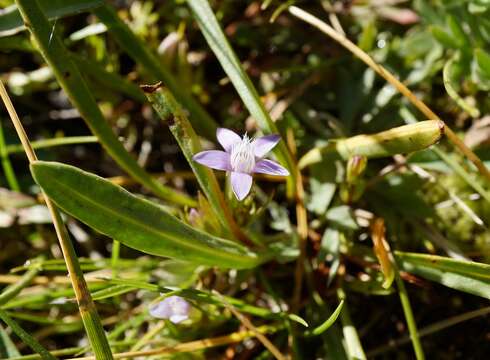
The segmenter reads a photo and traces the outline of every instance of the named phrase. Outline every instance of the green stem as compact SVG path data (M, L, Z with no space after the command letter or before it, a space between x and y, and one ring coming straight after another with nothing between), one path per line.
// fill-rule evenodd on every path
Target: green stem
M426 359L421 345L416 323L414 317L407 292L404 284L399 274L399 270L395 264L395 281L397 285L400 299L409 330L410 336L417 360L421 360Z
M126 150L112 130L106 121L82 75L59 37L53 32L53 28L48 21L37 0L17 0L16 3L27 27L35 39L41 53L51 68L61 86L79 112L81 116L112 158L125 170L143 185L166 200L179 204L193 206L196 202L187 196L161 184L146 173Z
M8 149L6 144L5 139L1 122L0 123L0 158L6 179L9 186L12 190L19 192L20 188L9 158L8 155Z
M226 202L213 171L206 167L196 163L193 159L194 155L202 150L199 139L196 134L191 124L188 120L182 108L168 89L162 87L158 84L154 86L144 86L143 89L146 93L148 99L163 122L167 124L178 143L196 177L202 189L221 224L237 238L247 243L251 243L248 239L237 225Z
M339 300L343 302L342 310L340 313L340 317L342 325L342 328L347 349L350 358L353 359L365 360L366 356L359 338L356 328L352 322L349 310L347 305L345 301L346 299L346 294L342 288L338 288L337 292Z
M45 139L31 142L33 149L40 149L53 147L60 146L80 144L95 143L100 142L96 136L72 136L74 137L53 138L49 139ZM8 154L19 153L24 152L23 148L21 144L15 144L6 146L6 150Z

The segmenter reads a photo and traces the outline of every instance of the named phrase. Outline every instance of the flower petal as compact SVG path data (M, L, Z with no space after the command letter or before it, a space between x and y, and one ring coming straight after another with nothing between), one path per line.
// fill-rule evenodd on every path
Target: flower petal
M236 172L231 172L231 183L233 191L238 200L243 200L247 196L250 191L252 184L252 176L248 174Z
M219 142L225 150L226 152L230 152L233 145L237 142L241 141L241 137L237 134L231 130L224 128L218 128L216 132L216 135Z
M270 175L287 176L289 175L289 171L279 164L271 160L266 159L262 159L257 162L255 166L254 171L256 173L261 173Z
M255 156L261 158L263 157L277 145L281 138L279 134L272 134L274 135L269 135L261 137L258 138L254 140L253 145L254 143L254 150Z
M149 311L150 315L156 318L163 319L168 319L172 314L172 310L170 306L166 303L162 301L150 307Z
M230 155L224 151L214 150L204 151L198 153L193 156L193 160L200 164L214 169L227 171L231 170L230 161Z

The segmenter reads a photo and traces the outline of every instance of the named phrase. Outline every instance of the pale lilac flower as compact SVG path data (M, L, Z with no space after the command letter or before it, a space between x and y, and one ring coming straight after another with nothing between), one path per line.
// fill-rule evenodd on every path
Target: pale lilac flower
M242 200L249 194L252 184L252 173L261 173L271 175L288 176L290 172L274 161L262 158L276 146L280 139L280 135L269 135L253 139L249 138L246 133L242 138L234 132L225 128L217 128L217 138L225 151L213 150L200 152L193 157L193 160L201 164L217 170L222 170L231 173L231 185L234 193L238 200Z
M167 319L176 324L188 319L191 308L191 305L186 300L179 296L171 296L166 298L158 303L150 307L149 311L151 316L161 319Z

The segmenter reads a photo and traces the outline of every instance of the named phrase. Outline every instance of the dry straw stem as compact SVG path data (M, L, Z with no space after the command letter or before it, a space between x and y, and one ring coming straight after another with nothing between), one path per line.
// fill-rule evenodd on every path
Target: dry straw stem
M112 359L112 354L97 312L86 283L77 257L65 226L58 210L48 197L44 196L45 202L50 212L71 281L75 294L82 319L92 348L98 359ZM15 109L3 84L0 79L0 95L9 114L30 163L36 162L37 158Z
M434 120L441 120L425 103L420 100L401 82L382 66L376 63L371 57L343 35L334 30L331 26L305 11L295 6L291 6L287 9L292 15L306 22L315 27L339 43L350 51L396 88L401 93L429 119ZM480 173L490 180L490 172L476 154L464 144L454 132L445 124L445 133L449 140L476 166Z

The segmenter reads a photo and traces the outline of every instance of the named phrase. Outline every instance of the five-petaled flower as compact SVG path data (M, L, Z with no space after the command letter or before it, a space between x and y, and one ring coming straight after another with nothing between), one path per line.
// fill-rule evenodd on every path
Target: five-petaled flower
M151 316L161 319L167 319L176 324L188 319L191 308L191 305L183 298L179 296L170 296L164 299L158 303L150 307L149 311Z
M280 139L280 135L269 135L251 139L245 134L242 138L234 132L228 129L222 128L217 128L217 138L225 151L213 150L200 152L193 156L193 160L201 164L214 169L226 171L231 173L231 185L234 193L238 200L242 200L249 194L252 184L252 173L261 173L271 175L288 176L290 172L277 163L271 160L262 158L276 146Z

